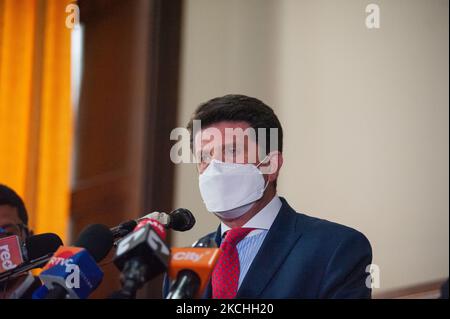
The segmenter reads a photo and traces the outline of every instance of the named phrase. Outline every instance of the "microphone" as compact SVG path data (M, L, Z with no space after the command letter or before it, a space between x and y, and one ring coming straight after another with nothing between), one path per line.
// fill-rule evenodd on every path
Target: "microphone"
M33 298L40 298L45 294L42 292L48 289L45 299L82 299L87 298L92 291L96 289L103 279L103 273L97 264L100 261L108 254L113 245L113 235L110 229L106 226L99 224L94 224L87 227L82 231L74 245L76 247L60 247L47 264L39 276L45 286L34 293Z
M114 263L121 272L121 277L122 289L110 296L110 298L135 299L137 290L141 288L144 283L162 273L167 269L168 262L170 251L163 239L167 236L163 225L156 221L150 218L146 218L139 224L133 232L119 241L114 259Z
M191 212L187 209L183 208L178 208L168 214L164 213L159 213L157 217L148 216L146 217L152 218L157 220L168 229L172 229L177 231L181 231L183 232L189 230L194 226L196 222L195 218Z
M13 269L24 262L22 253L20 241L18 236L14 235L6 237L0 238L0 274Z
M110 229L112 233L115 240L123 237L130 233L137 225L137 220L131 220L124 222L117 226Z
M130 220L123 223L115 227L111 228L111 230L114 236L114 239L119 239L127 235L132 232L139 222L145 219L155 219L167 229L172 229L178 231L186 231L191 229L194 225L196 221L194 216L189 210L182 208L178 208L168 214L163 212L153 212L146 215L135 220Z
M89 253L95 260L97 262L99 262L105 258L108 254L113 246L113 239L112 234L110 230L107 226L100 224L91 224L86 227L80 234L77 240L73 246L85 248Z
M207 248L216 246L209 238L205 238L198 241L193 248L173 248L169 265L169 278L175 281L170 290L166 299L191 299L200 295L204 290L210 279L214 267L220 256L221 251L217 248Z
M21 275L31 270L31 269L40 268L46 263L57 249L57 248L63 244L60 238L56 234L50 233L45 233L28 237L25 241L24 247L22 249L23 254L25 261L18 266L11 269L0 274L0 283Z
M24 255L26 256L26 260L32 261L40 258L44 256L53 254L59 247L63 245L63 243L59 236L53 233L45 233L31 236L26 239L24 249Z

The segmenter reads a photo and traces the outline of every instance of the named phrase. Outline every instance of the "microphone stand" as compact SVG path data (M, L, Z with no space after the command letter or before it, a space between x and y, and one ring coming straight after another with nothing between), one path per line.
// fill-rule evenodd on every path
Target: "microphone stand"
M148 269L148 265L143 262L141 257L135 257L126 262L123 270L121 275L122 289L113 293L108 299L136 299L137 290L141 288L145 284L147 276Z

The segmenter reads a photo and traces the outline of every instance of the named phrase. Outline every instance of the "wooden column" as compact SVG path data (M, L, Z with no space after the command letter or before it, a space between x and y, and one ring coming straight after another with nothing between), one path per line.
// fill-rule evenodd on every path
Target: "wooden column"
M73 239L87 224L98 223L114 226L125 220L137 218L149 211L160 210L168 211L172 210L173 184L173 166L169 157L170 142L169 133L176 123L181 7L181 1L147 0L80 0L81 21L84 29L83 74L79 109L77 118L71 217ZM103 266L105 277L101 287L93 294L93 298L102 298L119 288L119 273L111 263ZM161 297L161 279L159 278L142 291L140 297ZM107 263L112 257L111 253L102 263Z

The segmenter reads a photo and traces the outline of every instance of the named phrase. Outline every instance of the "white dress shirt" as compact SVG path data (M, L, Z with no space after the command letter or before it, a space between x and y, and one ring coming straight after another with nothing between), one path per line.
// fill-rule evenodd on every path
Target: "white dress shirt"
M251 232L242 240L237 244L237 248L240 262L240 273L238 286L239 288L263 242L268 232L279 212L282 205L282 203L280 199L276 194L273 199L262 209L245 224L241 228L255 228L255 230ZM221 223L221 234L223 239L225 232L232 229L222 222Z

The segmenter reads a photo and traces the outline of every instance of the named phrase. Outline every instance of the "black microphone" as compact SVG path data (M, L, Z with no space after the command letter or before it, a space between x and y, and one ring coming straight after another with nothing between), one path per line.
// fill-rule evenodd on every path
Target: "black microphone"
M168 262L170 251L164 241L165 237L165 229L159 222L148 217L145 221L141 222L133 232L118 242L114 263L121 272L121 279L122 289L112 294L109 299L134 299L138 289L142 287L144 283L162 273L167 269Z
M42 256L54 253L59 247L63 245L63 243L59 236L53 233L43 233L45 234L40 234L28 237L25 241L24 252L26 260L34 260L39 258Z
M113 235L114 239L119 239L125 236L131 232L137 225L137 220L130 220L125 222L124 222L117 226L110 229Z
M63 243L58 235L51 233L45 233L28 237L25 241L23 249L26 261L17 267L8 271L4 272L0 274L0 282L6 281L21 275L33 269L42 267L46 264L53 254Z
M135 220L130 220L123 223L115 227L111 228L112 234L113 232L114 239L119 239L127 235L132 232L139 222L143 220L148 218L157 220L161 224L168 229L172 229L178 231L185 231L189 230L194 226L196 222L195 218L191 212L187 209L183 208L178 208L168 214L164 212L153 212L146 215Z
M183 232L189 230L194 226L196 222L195 218L191 212L187 209L182 208L178 208L170 213L168 216L168 220L165 228L169 228L177 231L181 231Z
M94 259L97 263L104 259L108 254L113 246L113 235L110 229L104 225L100 224L91 224L86 227L80 234L74 244L75 247L85 248Z

